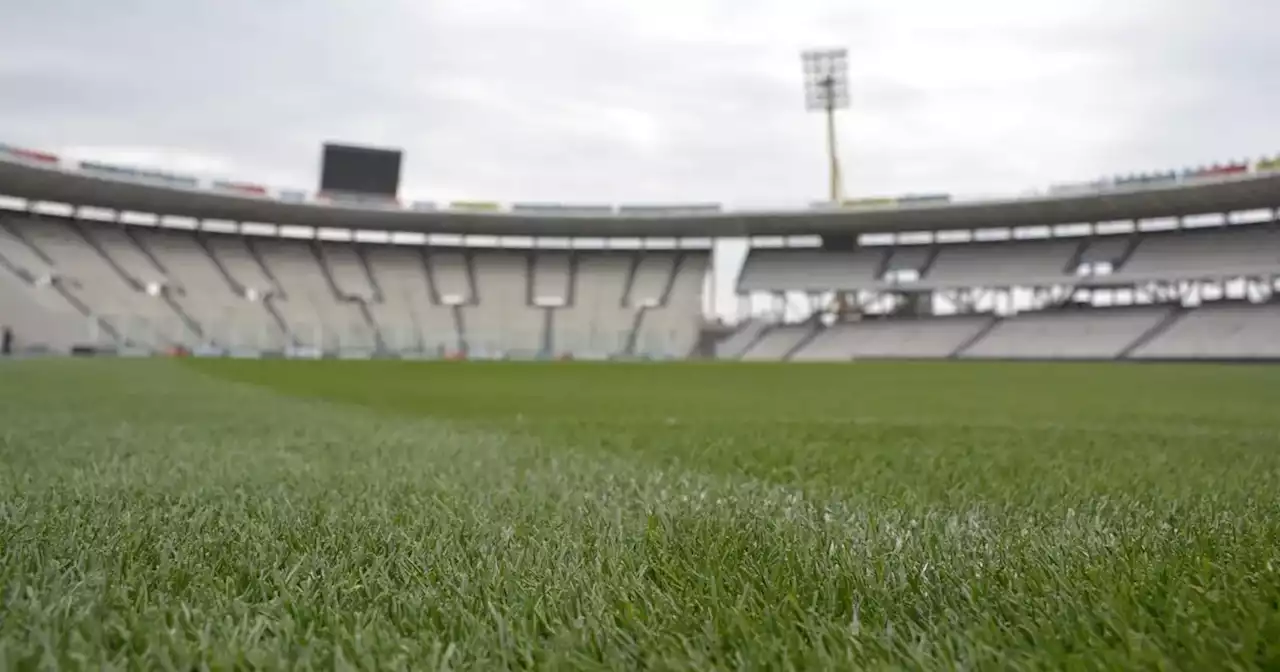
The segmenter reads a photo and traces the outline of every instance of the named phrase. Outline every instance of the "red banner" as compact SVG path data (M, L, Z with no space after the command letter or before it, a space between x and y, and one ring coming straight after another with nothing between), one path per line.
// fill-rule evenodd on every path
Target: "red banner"
M1194 171L1193 170L1189 177L1198 177L1221 176L1239 174L1248 172L1248 163L1238 163L1234 164L1220 165L1202 168Z
M59 156L50 153L33 150L18 148L9 148L12 154L23 158L39 162L55 164L59 163Z
M214 181L213 186L218 189L233 191L263 196L268 194L266 187L256 184L226 181Z

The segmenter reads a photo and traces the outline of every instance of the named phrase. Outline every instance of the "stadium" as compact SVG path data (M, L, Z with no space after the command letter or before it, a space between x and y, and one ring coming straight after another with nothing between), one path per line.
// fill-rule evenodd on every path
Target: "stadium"
M402 150L326 142L314 192L239 177L83 156L13 139L0 153L0 669L1189 669L1278 669L1280 646L1280 158L1261 150L1255 158L1056 183L1002 198L926 193L844 196L834 118L849 92L811 60L846 55L842 50L804 53L807 104L827 117L829 198L769 209L712 202L493 201L402 197Z
M1280 314L1274 300L1280 269L1280 236L1274 218L1280 198L1280 161L1269 159L1055 186L1018 200L954 202L947 194L857 199L795 212L728 211L716 204L625 205L459 202L442 204L312 197L240 181L200 182L195 177L92 162L63 167L54 154L1 146L0 184L13 200L0 230L0 258L17 351L151 353L178 350L258 356L492 358L834 360L897 358L1256 360L1280 357ZM708 287L716 276L734 278L742 307L729 329L708 313ZM741 269L713 269L711 249L724 238L746 238L751 248Z
M16 356L0 374L5 601L0 660L194 666L474 667L801 666L1066 664L1076 656L1096 664L1269 667L1278 659L1277 370L1209 361L1261 362L1280 356L1278 173L1268 161L1052 188L1024 199L966 202L939 195L827 204L791 212L731 212L717 206L349 202L121 166L69 165L48 153L5 146L0 181L9 208L0 224L0 302ZM732 321L708 314L716 240L733 236L752 241L734 282L740 310ZM872 362L868 359L1097 360L1072 364ZM407 362L403 359L614 360L593 362ZM1203 360L1132 367L1106 360ZM634 359L780 362L644 363Z

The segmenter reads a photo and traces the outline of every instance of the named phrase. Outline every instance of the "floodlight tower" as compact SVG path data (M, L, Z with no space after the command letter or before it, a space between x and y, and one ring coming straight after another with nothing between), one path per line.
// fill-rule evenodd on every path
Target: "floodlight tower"
M825 111L827 119L827 144L830 176L829 193L832 203L840 203L843 197L841 176L838 156L835 120L835 110L849 108L848 65L847 48L807 50L801 54L804 67L806 107L810 111Z

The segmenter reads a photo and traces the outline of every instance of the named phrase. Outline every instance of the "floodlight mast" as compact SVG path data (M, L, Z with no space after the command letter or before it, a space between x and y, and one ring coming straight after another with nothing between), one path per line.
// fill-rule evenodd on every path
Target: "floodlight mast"
M843 192L835 120L835 110L849 107L847 57L847 49L824 49L801 52L805 72L806 106L808 110L825 112L827 124L827 145L829 165L829 197L832 203L840 203L843 199Z
M842 182L840 169L835 121L834 106L832 102L831 92L834 87L834 78L829 76L823 79L822 85L827 91L827 101L826 110L830 190L830 200L834 203L840 203L843 197L841 186Z

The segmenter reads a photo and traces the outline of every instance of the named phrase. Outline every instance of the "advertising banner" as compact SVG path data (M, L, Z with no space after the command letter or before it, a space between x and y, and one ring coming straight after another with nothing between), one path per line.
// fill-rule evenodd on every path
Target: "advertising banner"
M851 199L844 200L842 204L844 208L853 209L862 209L891 208L896 206L897 202L897 198L885 197L867 197L863 198Z
M30 159L39 163L46 164L54 164L58 163L58 155L52 154L45 152L33 150L18 150L13 153L26 159Z
M79 169L86 172L99 173L117 177L137 177L137 169L91 161L81 161L79 164Z
M216 190L234 192L251 195L260 196L266 196L268 192L265 186L256 184L230 181L219 180L212 183L212 187Z
M164 183L168 185L194 188L199 185L198 179L193 176L177 175L160 171L148 170L93 161L81 161L78 166L82 171L129 179Z
M18 158L34 162L50 164L59 164L59 157L51 153L9 146L0 145L0 151Z
M364 194L344 192L326 192L317 195L317 199L335 205L352 205L371 208L392 209L397 209L401 207L397 199L377 194Z
M172 186L176 186L188 188L197 188L199 185L199 180L193 176L178 175L159 171L143 170L137 171L137 177L144 180L163 183Z
M1123 176L1114 178L1114 185L1119 188L1148 187L1174 184L1178 182L1178 175L1176 171L1167 171L1169 172L1159 173Z
M1195 169L1187 172L1185 176L1189 179L1196 179L1241 174L1248 173L1248 165L1244 163L1219 165Z
M449 203L449 209L454 210L474 212L500 212L501 206L498 202L475 201L454 201Z
M1088 182L1066 183L1053 184L1048 187L1048 193L1051 195L1058 195L1063 196L1088 194L1097 192L1109 186L1105 181L1099 180Z
M910 194L898 197L896 200L899 205L916 205L945 204L950 203L952 197L948 194L941 193L937 194Z
M613 205L587 204L532 203L519 203L511 205L510 212L517 213L555 216L553 215L576 216L608 216L614 214L614 209Z
M688 215L713 214L721 212L722 206L718 203L693 203L689 204L628 204L620 205L617 211L619 215Z

